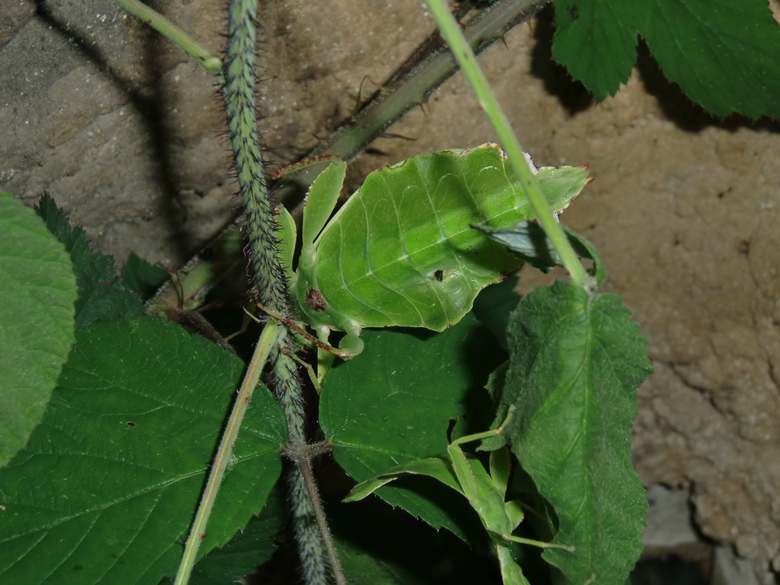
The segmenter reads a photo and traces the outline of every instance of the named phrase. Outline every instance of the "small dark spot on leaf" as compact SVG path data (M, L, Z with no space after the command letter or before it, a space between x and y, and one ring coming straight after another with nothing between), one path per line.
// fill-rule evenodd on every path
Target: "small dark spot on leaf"
M574 6L570 7L570 11L571 17L573 21L576 21L579 17L578 7L576 5L572 5Z
M327 310L328 306L326 301L322 295L317 289L310 288L306 293L305 301L308 308L313 311L318 312L323 312Z
M131 427L135 427L137 425L134 422L130 421L126 423L126 425Z
M441 283L444 279L444 271L440 269L435 271L434 276L435 280Z

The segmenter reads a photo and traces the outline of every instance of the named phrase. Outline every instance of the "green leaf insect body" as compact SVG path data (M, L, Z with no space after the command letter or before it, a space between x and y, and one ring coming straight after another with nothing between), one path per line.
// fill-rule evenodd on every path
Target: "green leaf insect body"
M343 183L346 167L343 161L332 162L314 181L308 193L303 218L302 249L296 272L291 261L296 235L294 222L287 211L280 213L282 256L289 278L289 288L304 319L325 340L332 329L348 333L339 347L355 354L362 350L362 341L358 338L362 327L405 326L442 331L468 313L478 292L520 266L519 260L470 224L479 223L494 227L510 226L535 216L521 184L499 146L488 144L467 150L451 150L419 155L370 174L355 194L330 219ZM541 168L538 173L542 188L553 211L561 212L589 181L586 167Z

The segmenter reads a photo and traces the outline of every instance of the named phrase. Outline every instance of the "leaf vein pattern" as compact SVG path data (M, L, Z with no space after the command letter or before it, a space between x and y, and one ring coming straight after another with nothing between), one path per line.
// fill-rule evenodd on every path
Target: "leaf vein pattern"
M61 567L73 556L80 545L86 538L94 527L100 517L100 513L98 513L88 529L83 531L80 537L77 541L72 543L72 546L68 554L63 556L59 563L52 567L51 574L47 577L46 581L49 581L54 575L60 567Z

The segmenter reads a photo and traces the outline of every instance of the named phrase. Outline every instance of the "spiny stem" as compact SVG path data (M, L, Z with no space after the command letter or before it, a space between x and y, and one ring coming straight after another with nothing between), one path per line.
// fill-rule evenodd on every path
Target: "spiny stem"
M507 154L509 160L520 178L539 221L561 258L563 266L570 272L572 281L589 291L595 289L595 283L582 266L542 193L538 179L525 160L522 149L506 117L459 26L450 12L444 0L426 0L426 4L434 17L442 35L450 47Z
M122 7L129 12L150 25L178 45L201 64L208 71L213 74L218 74L222 65L222 60L164 17L138 0L114 0Z
M302 475L310 497L321 534L329 555L331 559L337 558L335 547L317 489L316 484L311 469L311 459L307 458L299 463ZM337 585L346 585L346 581L339 563L336 563L332 568Z
M221 440L212 468L187 540L174 585L182 585L187 583L197 557L197 553L223 477L229 461L231 452L254 390L258 384L259 378L271 349L276 346L278 336L284 331L283 326L271 323L264 328L239 390L229 419Z
M223 95L240 194L246 211L250 261L254 273L257 302L283 317L288 317L286 276L280 259L273 206L269 198L265 179L263 154L260 148L255 111L255 86L254 63L255 57L257 0L231 0L229 7L227 52L224 73ZM311 500L318 497L316 488L310 490L298 467L294 469L289 478L294 528L305 580L308 585L327 585L328 574L322 535L314 521L317 505ZM297 365L291 356L298 349L286 327L278 334L278 345L271 355L274 393L287 418L289 431L288 443L294 445L306 443L306 432L301 383L297 371ZM332 571L337 574L341 573L335 551L329 551Z

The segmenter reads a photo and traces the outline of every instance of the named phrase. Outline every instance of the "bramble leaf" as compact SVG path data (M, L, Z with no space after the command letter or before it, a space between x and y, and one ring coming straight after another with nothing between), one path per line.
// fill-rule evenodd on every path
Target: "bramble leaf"
M137 294L143 299L149 298L164 282L170 276L160 264L153 265L132 252L122 267L121 279L124 285L129 289Z
M285 502L284 486L282 482L277 482L258 516L252 517L248 524L231 538L227 544L222 547L213 548L208 554L195 564L188 585L210 585L233 584L246 576L256 572L258 566L270 559L277 547L276 536L283 530L287 517ZM170 585L170 579L166 577L159 585Z
M765 115L780 119L780 69L776 66L780 56L780 27L773 17L766 0L648 0L641 2L627 2L620 0L555 0L556 31L553 47L553 57L566 68L573 77L583 82L599 101L616 93L620 84L627 81L636 60L637 35L643 37L667 78L680 86L689 98L717 116L739 113L754 119Z
M523 468L533 479L539 491L554 507L560 525L554 543L575 547L574 553L548 548L542 556L560 569L573 582L623 583L642 550L641 536L646 508L644 489L632 465L629 436L636 409L636 389L651 370L644 339L617 295L597 295L591 298L575 284L558 282L553 287L534 290L512 315L509 328L511 363L506 377L497 421L503 418L510 404L516 408L500 439L508 441ZM488 439L483 446L493 449L502 442Z
M0 383L0 467L4 466L18 450L22 448L41 419L74 339L74 307L77 291L70 260L62 245L57 242L34 212L10 194L0 192L0 308L0 371L2 375Z
M97 324L77 331L74 346L44 418L26 445L0 474L0 581L8 583L66 584L156 584L164 576L174 575L222 427L244 365L238 358L198 336L192 337L178 326L145 317L133 322L122 320ZM202 554L222 545L260 509L281 471L279 451L288 439L285 418L269 391L258 388L250 405L201 547Z
M76 328L85 328L95 321L100 320L107 321L121 317L132 318L139 316L143 310L140 296L129 289L116 274L115 260L110 256L91 252L83 228L72 229L63 213L49 196L45 195L38 204L37 211L51 233L63 244L70 255L78 287L78 299L75 304L76 314Z

